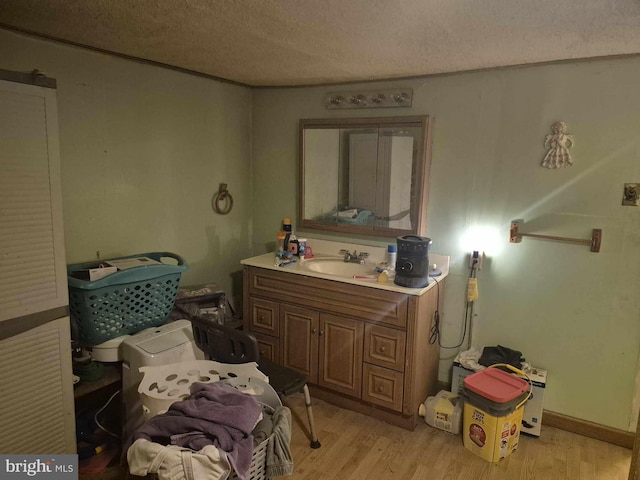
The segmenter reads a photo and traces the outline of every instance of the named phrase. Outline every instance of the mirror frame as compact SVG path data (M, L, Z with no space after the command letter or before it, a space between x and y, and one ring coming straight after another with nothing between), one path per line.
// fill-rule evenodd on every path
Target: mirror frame
M416 235L423 236L426 232L426 221L430 167L431 161L431 143L433 127L433 118L426 116L396 116L392 117L354 118L304 119L299 120L299 183L298 228L360 235L382 237L396 237L406 235ZM412 197L412 213L415 217L413 229L400 229L338 223L328 223L304 218L305 204L305 148L304 133L306 128L343 128L366 127L376 125L387 126L414 124L422 130L422 141L417 144L417 157L416 174L418 187Z

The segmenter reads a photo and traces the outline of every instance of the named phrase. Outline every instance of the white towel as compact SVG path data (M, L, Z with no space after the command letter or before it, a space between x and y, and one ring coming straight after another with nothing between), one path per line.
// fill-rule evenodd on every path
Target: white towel
M128 448L127 455L129 470L132 475L143 476L152 473L157 473L159 480L226 480L230 474L231 468L225 453L212 445L206 446L198 452L193 450L172 445L165 446L145 439L138 439Z

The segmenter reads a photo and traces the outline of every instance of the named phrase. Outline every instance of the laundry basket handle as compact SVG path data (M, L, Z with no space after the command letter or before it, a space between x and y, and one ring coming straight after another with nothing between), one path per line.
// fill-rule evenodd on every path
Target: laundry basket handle
M186 260L181 256L175 253L169 252L151 252L153 253L148 253L140 255L135 255L132 257L141 256L146 256L162 263L162 258L172 258L178 262L177 265L179 266L186 265Z

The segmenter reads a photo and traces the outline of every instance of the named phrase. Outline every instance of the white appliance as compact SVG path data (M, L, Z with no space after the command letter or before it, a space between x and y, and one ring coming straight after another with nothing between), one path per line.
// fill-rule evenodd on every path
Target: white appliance
M182 319L164 325L143 330L123 340L120 347L123 364L122 381L124 410L123 427L123 437L126 441L143 422L143 412L138 390L143 374L139 372L139 368L145 366L158 366L182 362L205 359L203 352L195 345L190 321Z

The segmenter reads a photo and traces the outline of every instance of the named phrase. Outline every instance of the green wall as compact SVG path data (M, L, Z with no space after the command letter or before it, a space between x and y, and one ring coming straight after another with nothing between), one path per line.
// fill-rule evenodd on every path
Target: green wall
M36 68L57 80L57 89L67 263L93 261L98 250L102 258L156 251L169 251L184 256L191 268L182 276L182 285L213 282L230 294L240 295L240 260L251 254L251 89L135 62L0 30L0 69L29 72ZM221 183L227 183L234 200L233 210L225 216L213 212L211 201Z
M480 298L474 308L472 344L475 348L499 344L522 351L532 365L549 370L545 409L626 430L635 428L633 405L640 341L640 207L621 207L624 182L640 182L640 58L627 59L538 66L340 87L273 89L255 90L253 103L254 253L264 252L283 216L296 216L297 176L297 123L300 118L429 114L435 118L427 234L433 241L433 252L451 256L452 265L443 310L443 345L458 344L463 321L467 276L467 252L474 247L488 252L478 277ZM327 111L322 104L326 92L368 90L398 86L413 88L414 96L412 108ZM553 121L564 120L575 138L573 167L550 171L539 165L546 152L543 143ZM519 244L508 244L510 220L524 218L523 232L587 239L594 227L604 230L601 253L591 253L586 246L526 238ZM451 362L457 350L443 350L439 380L449 381Z

